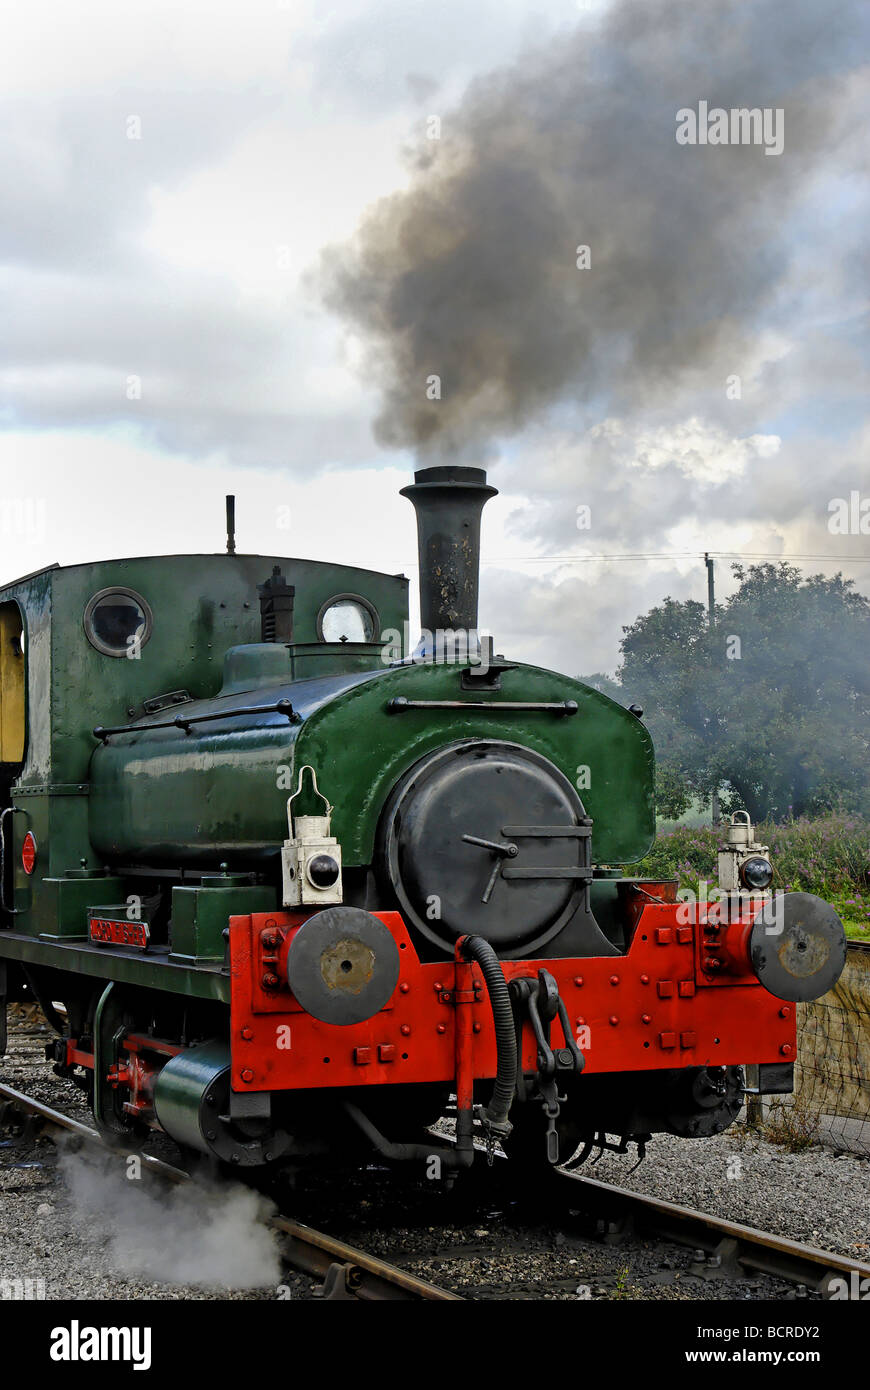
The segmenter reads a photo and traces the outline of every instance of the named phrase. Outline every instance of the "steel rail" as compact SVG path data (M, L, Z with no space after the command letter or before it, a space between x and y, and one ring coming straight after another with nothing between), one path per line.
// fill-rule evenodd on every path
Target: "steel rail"
M0 1123L5 1122L10 1109L39 1120L41 1129L63 1133L70 1133L86 1142L108 1149L108 1145L96 1129L61 1112L5 1084L0 1084ZM152 1156L139 1154L143 1167L166 1179L179 1183L190 1180L190 1175Z
M870 1264L721 1218L558 1167L546 1168L552 1183L540 1187L541 1200L554 1199L561 1209L566 1194L559 1180L570 1180L594 1199L585 1211L590 1216L610 1205L615 1217L629 1217L629 1225L615 1221L614 1240L635 1233L649 1232L674 1244L711 1255L717 1263L695 1268L702 1277L713 1278L720 1270L723 1276L739 1277L744 1267L827 1294L831 1277L844 1278L849 1286L852 1273L860 1280L870 1278ZM503 1165L509 1161L504 1154L497 1156ZM454 1142L450 1136L439 1136L444 1142Z
M460 1297L313 1228L278 1214L264 1223L281 1235L283 1252L289 1264L303 1272L325 1278L326 1297L367 1301L465 1301ZM85 1142L111 1152L111 1147L97 1130L7 1085L0 1083L0 1124L12 1110L36 1120L44 1130L71 1134ZM138 1154L144 1168L156 1176L177 1184L196 1182L190 1174L151 1155Z
M730 1277L749 1269L829 1294L831 1279L870 1279L870 1264L835 1252L827 1251L577 1173L556 1169L553 1177L573 1181L579 1190L595 1199L591 1209L611 1207L615 1218L613 1235L647 1232L714 1257L711 1265L696 1264L696 1272L711 1278L719 1272ZM284 1254L292 1267L325 1280L324 1291L332 1298L372 1301L388 1300L465 1301L460 1297L311 1227L278 1214L266 1223L283 1237ZM38 1120L43 1129L65 1132L106 1150L111 1148L97 1130L6 1085L0 1083L0 1123L10 1108ZM196 1181L190 1174L151 1155L140 1154L144 1169L176 1184Z
M464 1301L462 1297L414 1276L371 1255L353 1248L330 1236L278 1215L267 1223L287 1237L288 1258L293 1265L309 1273L325 1277L332 1290L336 1280L328 1277L337 1270L343 1271L345 1287L351 1297L369 1301L390 1299L395 1300Z
M579 1174L557 1170L559 1177L575 1181L595 1196L596 1200L606 1206L609 1201L619 1215L628 1216L635 1230L643 1229L683 1246L705 1251L722 1263L705 1266L704 1272L712 1276L719 1268L724 1275L740 1273L740 1268L751 1269L826 1293L833 1278L845 1278L848 1286L853 1273L860 1279L870 1278L870 1265L836 1252L826 1251L777 1235Z

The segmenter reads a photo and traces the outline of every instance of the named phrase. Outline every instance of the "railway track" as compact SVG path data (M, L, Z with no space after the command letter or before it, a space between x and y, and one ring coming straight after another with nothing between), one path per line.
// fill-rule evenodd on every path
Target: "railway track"
M461 1297L411 1274L314 1228L278 1215L268 1218L267 1224L281 1236L283 1257L298 1271L324 1279L321 1297L335 1300L390 1301L463 1301ZM10 1112L17 1113L31 1129L44 1133L72 1135L82 1142L105 1150L109 1147L95 1129L7 1085L0 1084L0 1126L8 1119ZM161 1180L176 1184L194 1183L195 1179L185 1171L151 1155L141 1154L142 1168Z
M833 1279L870 1278L870 1265L834 1252L826 1251L580 1174L556 1170L541 1192L540 1214L580 1220L596 1242L614 1246L650 1238L696 1252L687 1272L703 1280L744 1278L752 1274L767 1276L824 1297L830 1296ZM269 1219L270 1226L278 1233L287 1265L323 1281L320 1296L336 1300L463 1301L461 1296L326 1233L280 1214ZM107 1144L93 1127L9 1086L0 1084L0 1125L14 1111L32 1131L73 1135L81 1142L106 1150ZM160 1179L177 1184L196 1182L190 1174L152 1155L141 1154L142 1168Z
M697 1277L712 1278L757 1271L829 1297L833 1279L849 1279L854 1271L860 1279L870 1278L870 1265L750 1227L581 1175L559 1171L558 1178L578 1185L579 1190L592 1199L589 1205L598 1222L598 1235L610 1243L618 1243L632 1235L651 1235L698 1252L690 1271Z

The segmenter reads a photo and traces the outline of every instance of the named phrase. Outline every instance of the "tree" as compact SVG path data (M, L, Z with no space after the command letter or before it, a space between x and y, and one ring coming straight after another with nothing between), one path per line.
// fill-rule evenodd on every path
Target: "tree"
M689 781L683 774L664 763L656 762L655 804L658 815L667 820L678 820L689 808L693 801L693 792Z
M726 787L723 809L745 808L754 819L819 812L837 806L868 809L867 771L870 742L870 602L841 577L803 576L795 567L782 563L732 567L740 586L725 604L718 606L711 626L702 603L667 599L624 630L619 678L624 700L637 700L644 708L659 759L661 812L672 815L682 787L707 800L715 790Z
M578 676L579 680L618 702L622 702L623 695L622 688L616 680L604 673L597 672L588 676Z

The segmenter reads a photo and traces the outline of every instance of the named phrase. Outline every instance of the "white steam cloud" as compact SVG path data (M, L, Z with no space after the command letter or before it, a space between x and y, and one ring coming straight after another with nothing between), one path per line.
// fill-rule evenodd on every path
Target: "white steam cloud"
M150 1181L146 1172L141 1179L127 1177L127 1157L64 1150L58 1166L69 1192L74 1214L107 1237L107 1256L115 1273L124 1277L137 1276L159 1282L207 1289L244 1290L278 1286L282 1268L274 1235L263 1222L273 1208L260 1194L236 1184L205 1186L193 1183L168 1188Z

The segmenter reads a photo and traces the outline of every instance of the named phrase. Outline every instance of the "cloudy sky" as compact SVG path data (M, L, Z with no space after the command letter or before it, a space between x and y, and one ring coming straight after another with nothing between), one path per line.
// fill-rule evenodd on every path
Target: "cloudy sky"
M2 216L0 220L0 528L3 580L40 567L113 555L222 549L224 493L236 493L239 549L344 561L413 575L416 543L410 505L396 495L416 463L451 457L485 464L501 494L485 511L481 622L510 654L578 674L616 667L620 628L665 596L706 598L702 551L797 557L808 572L842 570L870 593L870 535L831 533L829 503L854 491L868 499L868 19L852 0L732 0L692 7L676 1L346 0L331 6L307 0L10 1L0 56ZM783 147L678 145L675 113L699 104L782 110ZM728 558L716 562L720 593L729 591ZM441 377L441 400L425 395L431 374Z

